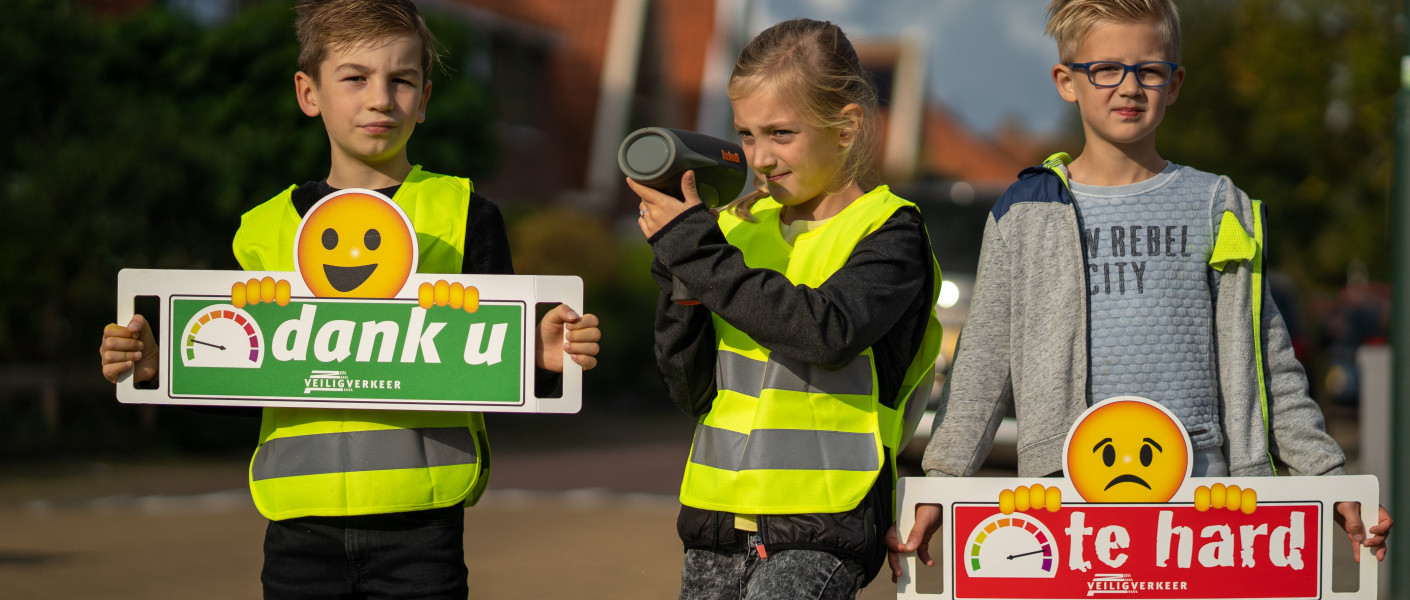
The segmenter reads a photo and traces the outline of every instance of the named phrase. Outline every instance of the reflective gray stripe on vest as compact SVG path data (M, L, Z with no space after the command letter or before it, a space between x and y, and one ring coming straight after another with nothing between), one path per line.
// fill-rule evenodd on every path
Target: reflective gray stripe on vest
M477 458L472 432L465 426L444 428L394 429L305 435L268 440L260 446L252 465L252 479L256 481L275 478L308 475L435 467L474 464Z
M861 354L837 370L830 370L793 359L771 356L767 362L755 360L733 352L721 350L717 353L716 381L718 389L732 391L758 398L764 389L835 395L872 395L872 372L871 357Z
M767 469L876 471L880 463L873 434L812 430L786 429L757 429L748 434L697 424L690 461L697 464L732 471Z

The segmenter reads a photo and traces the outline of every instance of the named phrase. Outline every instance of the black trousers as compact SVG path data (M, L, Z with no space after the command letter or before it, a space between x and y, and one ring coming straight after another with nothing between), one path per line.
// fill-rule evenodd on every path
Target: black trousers
M264 543L265 560L261 577L266 600L359 599L426 599L465 600L468 595L468 571L463 558L464 506L458 505L439 509L349 517L308 517L269 522Z

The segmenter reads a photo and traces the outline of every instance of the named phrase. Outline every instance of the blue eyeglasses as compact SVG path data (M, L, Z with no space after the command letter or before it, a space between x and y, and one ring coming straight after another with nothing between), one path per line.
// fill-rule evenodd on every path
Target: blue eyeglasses
M1178 63L1163 61L1147 61L1130 65L1109 61L1095 61L1084 63L1068 63L1068 67L1086 71L1091 84L1099 88L1112 88L1120 85L1128 72L1135 72L1139 86L1147 88L1159 88L1169 84L1175 72L1179 67Z

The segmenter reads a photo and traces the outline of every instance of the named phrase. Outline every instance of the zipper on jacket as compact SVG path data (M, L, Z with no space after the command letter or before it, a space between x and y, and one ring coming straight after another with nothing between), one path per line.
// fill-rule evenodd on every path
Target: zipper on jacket
M1080 296L1085 315L1084 332L1086 351L1084 386L1084 394L1085 404L1089 407L1093 405L1092 388L1092 371L1091 358L1092 348L1090 296L1089 291L1091 285L1087 239L1082 214L1075 197L1072 193L1066 179L1055 173L1063 183L1060 193L1068 196L1075 220L1079 242L1083 275L1083 286Z
M768 561L768 555L763 536L766 529L766 518L763 514L756 517L757 531L749 533L748 539L750 544L753 545L761 561Z

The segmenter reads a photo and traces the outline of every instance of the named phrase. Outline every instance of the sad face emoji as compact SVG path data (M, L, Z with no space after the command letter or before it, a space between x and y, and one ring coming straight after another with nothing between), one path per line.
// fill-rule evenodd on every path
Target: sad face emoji
M299 229L296 240L296 268L311 292L319 297L393 298L400 291L417 267L416 241L410 221L388 198L367 190L349 190L325 197L310 209Z
M1149 400L1133 396L1123 396L1110 399L1087 409L1070 430L1065 447L1065 476L1082 499L1090 503L1168 503L1191 476L1193 453L1188 434L1175 416L1167 409ZM1220 508L1252 514L1256 509L1257 495L1254 490L1216 483L1210 486L1200 485L1194 489L1194 506L1199 512ZM1001 490L998 509L1004 514L1041 507L1054 513L1062 507L1061 489L1036 484Z
M1089 409L1075 426L1068 439L1066 453L1066 473L1081 497L1089 502L1167 502L1191 473L1191 452L1187 435L1174 416L1166 409L1150 401L1133 397L1121 397L1104 402Z

